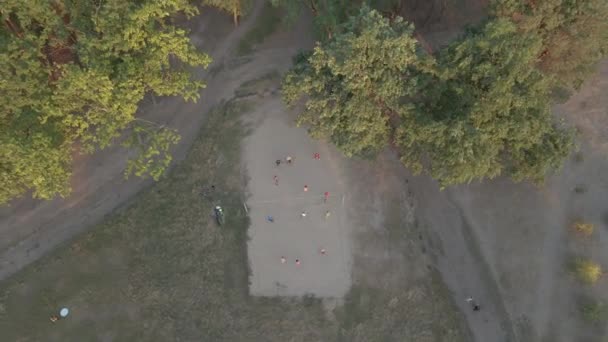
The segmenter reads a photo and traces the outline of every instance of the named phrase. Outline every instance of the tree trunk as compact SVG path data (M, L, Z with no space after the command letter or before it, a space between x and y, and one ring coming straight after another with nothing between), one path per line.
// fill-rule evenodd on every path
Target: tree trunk
M318 14L318 10L315 3L315 0L309 0L309 7L314 16L317 16Z

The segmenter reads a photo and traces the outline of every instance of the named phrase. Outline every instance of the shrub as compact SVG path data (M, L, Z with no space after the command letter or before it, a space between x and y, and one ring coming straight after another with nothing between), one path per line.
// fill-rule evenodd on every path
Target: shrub
M602 270L600 264L596 263L591 260L583 258L576 258L572 264L572 271L577 279L584 283L589 284L593 284L598 281L602 274Z
M594 323L594 324L606 322L608 319L608 305L603 301L597 300L590 298L582 298L582 299L579 305L579 311L582 316L583 320L589 323Z
M592 223L588 223L580 221L576 221L578 222L573 223L571 227L574 232L578 235L582 236L583 237L588 237L592 235L594 230L594 226Z

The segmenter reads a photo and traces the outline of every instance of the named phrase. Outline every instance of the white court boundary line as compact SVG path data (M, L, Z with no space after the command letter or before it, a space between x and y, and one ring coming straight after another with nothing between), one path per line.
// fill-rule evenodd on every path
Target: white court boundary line
M262 204L283 203L286 201L290 201L313 200L319 200L319 199L323 200L324 195L312 196L290 196L280 197L277 199L268 200L246 201L245 203L248 205ZM328 203L332 202L332 197L337 197L341 195L342 197L342 205L344 205L344 201L345 193L338 193L332 196L330 191L330 197Z

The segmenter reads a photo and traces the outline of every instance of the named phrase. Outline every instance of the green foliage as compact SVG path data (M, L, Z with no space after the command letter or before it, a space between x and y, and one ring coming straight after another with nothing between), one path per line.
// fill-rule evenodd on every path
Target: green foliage
M356 15L357 11L360 6L361 1L345 0L269 0L272 5L285 8L285 20L288 24L294 22L304 8L308 8L314 16L313 22L316 35L320 37L324 40L329 39L340 30L340 26L347 21L350 15Z
M515 26L507 20L494 20L480 30L471 32L462 40L452 45L438 57L442 69L441 76L434 80L426 83L417 99L418 116L406 118L406 123L398 131L397 145L401 148L403 162L415 170L422 170L425 158L430 159L429 173L444 186L468 182L476 179L491 178L505 172L516 180L530 179L537 182L542 182L547 171L559 166L570 150L572 137L567 132L553 123L550 111L549 92L549 82L534 66L541 45L539 40L532 37L519 35Z
M580 299L579 306L579 311L584 321L593 324L604 324L608 319L608 305L604 301L596 300L588 297L584 297Z
M3 1L0 10L4 26L0 34L0 91L3 95L0 99L0 179L3 185L0 191L0 204L31 190L36 198L50 198L56 194L68 195L71 170L71 156L77 144L85 153L106 147L133 123L138 104L148 91L158 95L179 95L188 100L196 100L203 83L191 79L187 66L208 66L210 57L197 51L188 39L186 31L169 24L171 14L183 12L190 16L198 12L186 0L132 2L115 0L102 2L42 1ZM132 171L142 175L152 170L130 167ZM176 141L165 137L160 140ZM159 143L156 148L167 146Z
M205 5L215 7L220 9L229 13L233 16L233 19L235 26L238 25L240 17L244 14L246 7L250 4L250 0L202 0L202 4Z
M399 19L391 23L375 11L363 6L357 16L353 16L342 27L342 33L337 34L328 43L318 45L310 57L300 56L301 62L286 76L283 87L283 95L287 105L294 105L302 95L306 95L305 110L299 115L298 124L307 125L313 137L327 137L348 156L371 154L381 149L389 142L392 130L388 120L404 114L411 108L401 105L401 98L415 93L416 80L413 76L413 70L424 65L424 59L418 54L416 40L412 37L413 27Z
M283 93L286 103L292 106L302 95L306 95L306 102L297 122L308 125L313 137L327 137L348 156L373 154L391 143L399 149L404 164L416 172L427 171L444 186L469 182L474 179L491 178L505 172L516 180L528 179L541 183L549 169L558 168L571 149L572 133L553 122L550 110L550 81L534 66L543 43L535 36L520 36L516 26L507 20L494 20L480 30L471 32L442 53L437 60L420 52L416 41L412 36L413 28L398 17L390 22L375 11L363 6L359 15L350 18L330 41L316 47L311 55L299 55L299 61L285 79Z
M592 285L596 283L600 278L602 274L602 269L600 265L593 261L586 258L578 257L573 259L570 266L571 271L578 280L586 284Z
M169 152L170 147L178 143L180 138L176 131L163 126L159 126L151 122L140 120L134 122L130 137L122 144L127 147L137 149L139 153L137 157L128 161L126 173L135 175L141 177L148 174L155 180L159 180L170 163L172 158Z
M542 41L542 48L538 56L541 69L549 75L556 78L559 86L578 88L582 82L594 69L597 62L608 53L608 1L602 0L587 0L583 1L561 0L527 1L511 0L496 0L495 5L495 14L500 17L506 17L516 23L523 35L538 35Z

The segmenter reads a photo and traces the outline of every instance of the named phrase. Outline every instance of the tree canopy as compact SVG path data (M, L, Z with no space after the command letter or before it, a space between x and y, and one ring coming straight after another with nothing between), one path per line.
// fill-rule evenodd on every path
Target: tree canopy
M589 74L594 71L597 63L602 57L608 55L608 0L586 0L582 1L560 0L526 1L516 0L495 0L494 15L503 18L508 18L517 25L523 35L538 35L542 42L542 48L538 56L540 69L548 75L555 78L559 86L569 88L578 88Z
M416 40L412 37L413 27L399 19L391 23L377 12L363 7L358 15L351 17L343 26L341 32L337 34L327 43L318 45L309 57L305 56L286 77L283 87L284 99L288 105L294 105L303 94L307 97L305 108L299 117L298 123L308 125L310 133L316 137L327 137L339 148L349 156L374 153L383 148L389 143L392 129L389 123L391 117L398 117L411 109L403 105L400 100L415 93L417 84L415 69L424 67L425 58L418 54Z
M537 36L522 36L511 22L499 19L490 22L482 29L470 32L467 37L444 50L438 58L441 76L424 83L414 101L417 108L414 116L404 117L403 123L397 130L397 142L404 164L416 170L427 169L429 173L443 185L463 183L476 179L489 178L505 173L517 180L527 179L541 183L548 171L559 166L570 150L572 138L568 130L554 123L550 109L550 81L534 66L539 52L542 48L542 42Z
M285 18L288 23L293 22L304 8L308 8L314 16L313 20L315 32L322 40L328 39L339 30L341 24L348 20L349 16L356 13L361 4L361 0L269 0L271 4L284 8L286 14Z
M196 100L203 83L193 80L187 70L188 66L208 66L210 58L197 50L189 41L186 31L171 24L170 17L180 11L192 16L198 11L185 0L143 1L33 1L7 0L0 5L0 12L4 25L0 33L0 155L0 204L31 190L36 198L50 198L57 194L64 195L69 194L72 156L75 150L89 152L108 146L127 129L134 135L125 142L136 146L142 151L129 165L129 170L140 175L148 174L158 178L170 160L167 150L178 138L175 132L165 127L139 120L135 116L138 105L148 91L157 95L177 95L189 100Z
M375 153L389 144L395 146L401 154L403 163L417 172L427 171L444 186L489 177L505 173L517 180L530 179L540 182L550 168L557 167L568 153L572 141L569 132L554 123L550 112L549 99L550 82L535 66L543 41L537 36L521 36L515 24L507 20L493 20L480 30L473 31L441 53L437 58L424 54L413 37L413 27L398 17L390 21L364 5L357 16L351 17L329 41L318 45L308 57L304 54L284 80L283 94L287 104L294 106L303 96L304 104L297 123L307 125L311 134L316 137L326 137L347 155L367 155Z
M205 5L215 7L220 9L231 14L232 15L235 26L238 25L241 16L243 15L244 9L249 3L249 0L202 0L202 4Z

